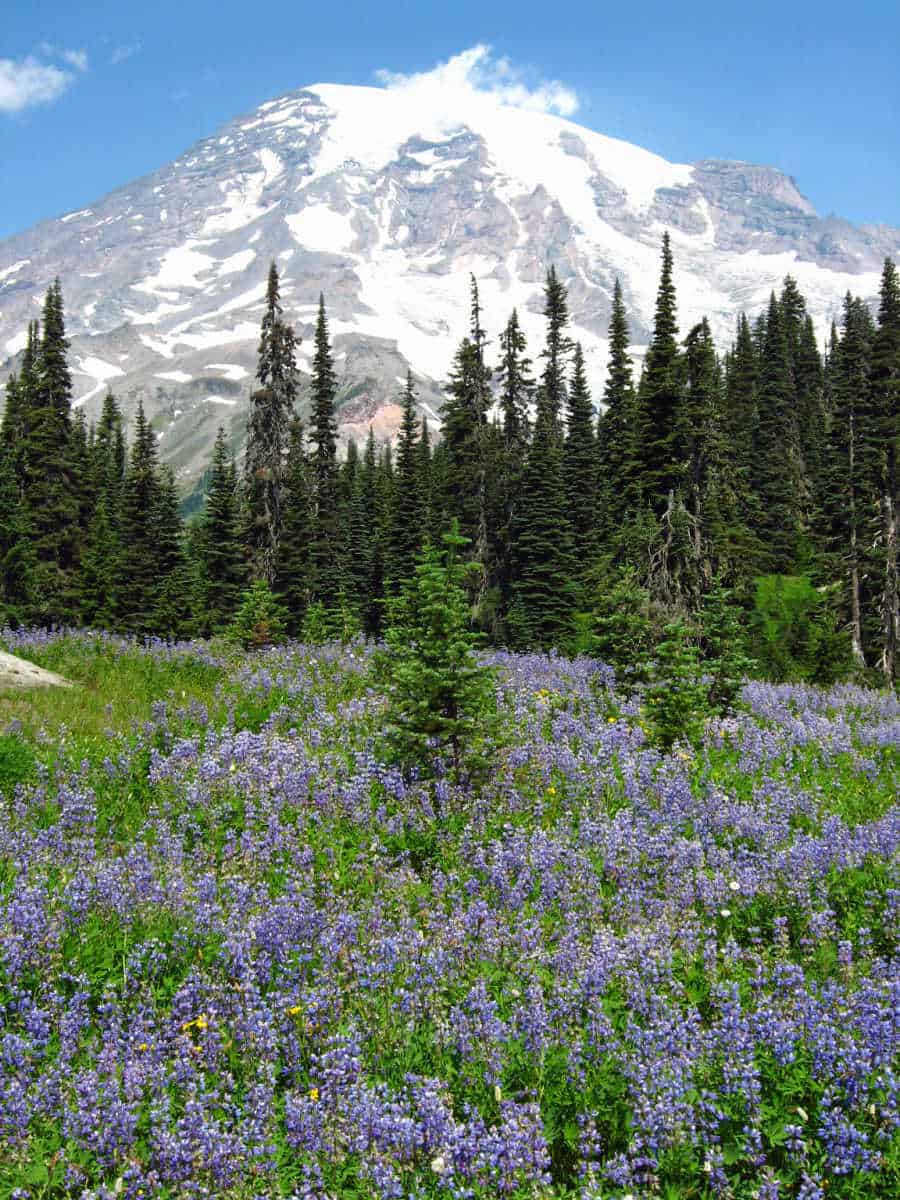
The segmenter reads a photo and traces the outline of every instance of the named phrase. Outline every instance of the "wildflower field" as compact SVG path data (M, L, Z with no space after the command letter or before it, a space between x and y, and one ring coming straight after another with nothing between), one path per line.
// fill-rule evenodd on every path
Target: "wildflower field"
M649 742L639 703L617 693L611 671L595 661L494 654L502 733L493 770L477 788L407 782L377 757L385 707L366 645L308 647L297 644L249 655L209 643L141 646L96 634L4 633L4 647L79 682L74 690L0 697L0 1197L431 1197L896 1198L900 1193L900 809L897 804L900 703L888 692L747 684L740 714L708 723L702 742L663 753Z

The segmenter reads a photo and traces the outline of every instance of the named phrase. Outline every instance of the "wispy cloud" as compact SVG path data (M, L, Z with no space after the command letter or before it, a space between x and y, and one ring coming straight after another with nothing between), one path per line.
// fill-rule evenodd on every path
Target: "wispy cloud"
M20 60L0 59L0 112L7 113L19 112L29 107L54 101L68 88L73 79L72 74L55 66L41 62L30 55Z
M496 57L489 45L476 44L425 72L405 74L384 70L376 71L377 80L389 88L408 92L411 106L426 108L430 111L445 110L448 116L459 115L466 107L488 100L500 105L556 114L566 117L573 115L579 107L578 97L572 89L558 80L535 79L532 73L514 64L507 57Z
M132 42L118 45L113 49L110 58L110 64L115 65L120 64L140 53L143 48L143 42L139 39Z
M88 55L85 49L74 49L59 47L49 42L42 42L35 48L42 57L56 58L60 59L80 72L86 72L88 68Z

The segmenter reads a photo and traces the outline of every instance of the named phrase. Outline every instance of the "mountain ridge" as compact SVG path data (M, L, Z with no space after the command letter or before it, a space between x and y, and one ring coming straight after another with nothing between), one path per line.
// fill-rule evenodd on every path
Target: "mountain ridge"
M728 344L738 310L759 311L788 272L795 276L823 337L847 290L872 297L884 256L900 251L900 230L819 216L791 176L771 167L713 158L682 165L559 117L496 103L485 95L454 114L416 104L400 89L315 84L270 101L237 117L166 165L79 209L0 242L0 364L0 379L9 372L50 280L63 279L76 401L93 415L111 385L129 414L142 399L160 438L160 447L187 486L202 468L217 425L224 422L239 447L253 373L268 261L278 261L285 313L302 337L300 366L307 367L318 292L325 293L340 379L342 436L361 436L370 420L388 436L396 416L395 402L408 366L417 376L422 411L433 424L439 420L441 389L455 347L467 327L468 273L478 278L492 346L513 305L519 307L533 356L540 345L543 277L551 261L569 290L574 336L582 340L596 397L605 371L607 327L614 277L621 275L636 350L646 343L652 322L661 233L672 235L682 334L706 314L721 349Z

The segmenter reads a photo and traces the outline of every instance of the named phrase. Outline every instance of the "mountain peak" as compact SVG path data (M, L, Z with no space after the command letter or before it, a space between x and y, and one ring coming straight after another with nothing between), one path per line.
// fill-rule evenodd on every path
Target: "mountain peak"
M683 165L579 125L564 115L521 107L515 90L486 95L476 89L447 90L414 79L388 87L370 88L321 83L279 97L236 119L161 169L88 206L0 243L0 354L16 355L50 281L58 274L63 283L77 400L92 414L111 385L129 410L142 400L158 431L162 450L188 483L203 465L217 424L230 425L239 444L252 380L268 262L278 261L285 314L302 336L301 365L307 364L318 295L325 292L344 399L344 434L358 434L371 419L384 428L409 366L418 379L422 412L435 423L453 350L467 327L468 275L478 277L492 347L512 307L517 307L534 353L542 340L542 284L551 263L568 287L575 336L582 341L594 389L602 384L613 283L621 276L635 344L646 342L653 317L662 230L671 231L682 329L706 314L721 345L728 344L738 310L758 311L788 271L796 277L823 334L846 291L874 295L883 256L900 248L900 232L820 218L789 176L772 168L714 159Z

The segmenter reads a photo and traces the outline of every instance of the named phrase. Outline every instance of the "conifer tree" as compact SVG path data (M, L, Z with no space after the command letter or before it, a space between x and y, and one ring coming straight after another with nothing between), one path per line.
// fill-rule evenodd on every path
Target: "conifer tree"
M567 312L565 292L552 269L545 286L545 315L548 321L547 345L543 353L545 365L539 392L534 430L525 465L514 528L515 583L509 620L510 636L516 646L560 647L568 639L576 597L574 585L575 566L562 472L562 435L559 416L565 393L564 367L570 343L566 335Z
M551 266L546 277L544 312L547 322L547 330L545 347L541 354L544 364L541 376L540 401L553 423L559 426L567 399L567 382L569 363L575 346L566 332L569 320L567 290L558 278L555 267Z
M13 469L20 460L25 427L25 400L18 374L12 373L7 381L5 391L5 404L2 422L0 426L0 442L11 455L10 465Z
M26 622L30 617L35 600L34 555L30 534L28 514L22 499L16 473L13 447L0 442L0 625L10 624L16 626Z
M679 411L675 439L676 454L685 467L681 489L691 520L692 540L690 592L695 606L713 579L712 546L714 533L721 533L718 508L721 459L719 440L721 405L719 391L721 382L712 334L704 317L690 332L684 343L684 379L682 405Z
M109 517L106 494L102 492L98 497L87 533L85 550L82 560L79 578L80 619L85 625L99 629L113 629L116 625L121 593L122 549L115 527Z
M796 566L800 527L800 469L797 425L794 410L788 345L780 306L773 292L765 321L765 338L760 359L760 375L757 406L758 420L753 452L754 470L754 488L761 506L760 534L765 548L765 568L772 573L788 573Z
M444 766L453 782L468 782L475 772L487 765L487 754L496 710L492 671L479 663L474 653L477 640L471 629L460 551L466 544L454 520L444 539L444 554L427 544L412 575L399 595L388 600L389 618L383 667L389 679L390 703L387 718L389 752L405 769L432 775L436 758L446 758Z
M311 373L311 408L309 437L311 445L308 465L311 496L311 527L310 548L311 600L322 603L327 607L336 605L343 586L340 552L339 500L335 409L336 377L329 339L324 297L320 296Z
M563 457L563 476L568 513L572 531L574 551L579 574L583 576L592 564L596 552L597 508L597 449L594 431L594 417L581 344L575 343L572 377L567 396L567 421Z
M609 543L621 526L627 510L637 506L641 498L636 494L637 446L638 438L637 409L629 347L629 332L621 284L618 276L615 281L609 330L609 360L604 395L604 410L598 420L597 438L598 454L598 523L603 539Z
M395 587L411 576L422 543L424 531L424 513L421 494L420 467L417 442L418 422L415 410L415 397L411 372L408 372L402 407L403 415L397 447L393 500L386 564L389 581Z
M448 521L455 516L459 521L462 535L476 545L482 518L483 445L481 433L486 414L481 407L483 396L481 365L478 346L468 337L464 337L453 359L446 398L442 412L442 520Z
M245 522L247 547L251 576L271 585L275 573L282 519L283 464L288 428L297 395L296 337L292 328L283 320L278 272L273 260L268 277L265 312L262 320L256 377L261 387L252 393L245 466Z
M871 424L871 356L875 327L867 306L847 293L844 303L841 339L833 346L828 365L829 385L833 407L828 427L821 483L820 528L828 562L844 582L844 607L847 613L853 659L858 666L865 666L862 596L866 557L866 535L875 480L871 461L863 449L862 440Z
M237 609L246 581L246 567L240 539L240 518L235 465L229 455L224 428L220 426L217 432L201 525L198 549L203 570L203 608L204 626L213 632L228 625ZM287 514L283 513L283 534L287 523Z
M156 438L139 402L128 469L123 490L122 521L123 562L120 601L120 617L126 628L135 633L153 633L153 609L158 577L156 517L159 487Z
M288 631L294 636L299 633L310 601L310 566L311 508L310 485L303 424L297 416L293 418L290 428L285 474L284 519L276 573L276 591L286 610Z
M155 634L173 638L188 636L192 629L193 610L197 599L193 594L192 579L186 552L183 524L179 513L177 491L171 467L166 465L159 469L151 519L153 533L155 580L151 596L150 628Z
M741 313L738 318L736 340L726 360L725 385L725 406L723 420L723 436L728 455L728 468L734 481L735 491L741 497L744 514L750 521L758 514L752 487L752 462L757 413L758 360L750 325L745 313Z
M491 500L492 515L494 580L498 593L498 617L501 622L505 620L511 605L514 568L514 542L517 514L528 444L530 424L529 411L535 387L525 334L519 324L517 313L514 308L500 339L501 358L498 371L501 418L502 452L497 453L498 465L488 474L494 488Z
M668 507L670 494L674 492L681 480L681 464L677 458L676 432L681 401L681 367L677 333L676 300L673 278L673 260L668 232L663 238L661 275L655 310L654 330L645 361L639 392L640 443L638 469L638 481L644 498L658 515Z
M384 584L384 538L390 513L390 491L386 494L372 426L370 424L359 478L360 504L360 519L365 518L365 535L364 580L360 595L359 609L364 632L372 636L378 636L382 627L382 604Z
M118 523L122 488L126 470L126 450L121 409L112 392L107 392L91 446L93 483L95 495L105 495L109 518L114 526Z
M513 309L500 339L501 359L497 372L499 383L499 398L504 440L508 450L514 450L520 458L524 456L524 448L527 444L530 406L534 390L534 382L531 371L531 361L527 356L527 343L525 333L520 327L516 309Z
M878 493L881 551L883 562L880 604L882 633L879 666L888 682L896 681L898 670L898 644L900 640L900 582L898 576L898 460L900 456L900 277L892 260L885 261L881 282L878 322L872 353L872 416L871 429L866 439L870 446L869 452L877 463Z
M368 591L373 535L374 440L370 448L368 440L363 458L358 460L351 479L346 522L347 526L346 542L347 546L346 585L348 606L355 615L361 629L365 627L369 598ZM355 449L355 443L351 442L351 446Z
M428 535L432 526L433 516L432 459L430 436L427 417L423 415L421 423L417 452L417 468L418 484L422 507L422 525L423 537Z
M73 474L71 411L71 379L67 362L68 341L66 337L61 288L58 278L49 288L44 301L40 339L33 368L33 378L26 385L22 466L25 496L30 518L36 563L36 588L39 600L38 617L43 622L73 621L78 604L73 585L79 546L79 501Z

